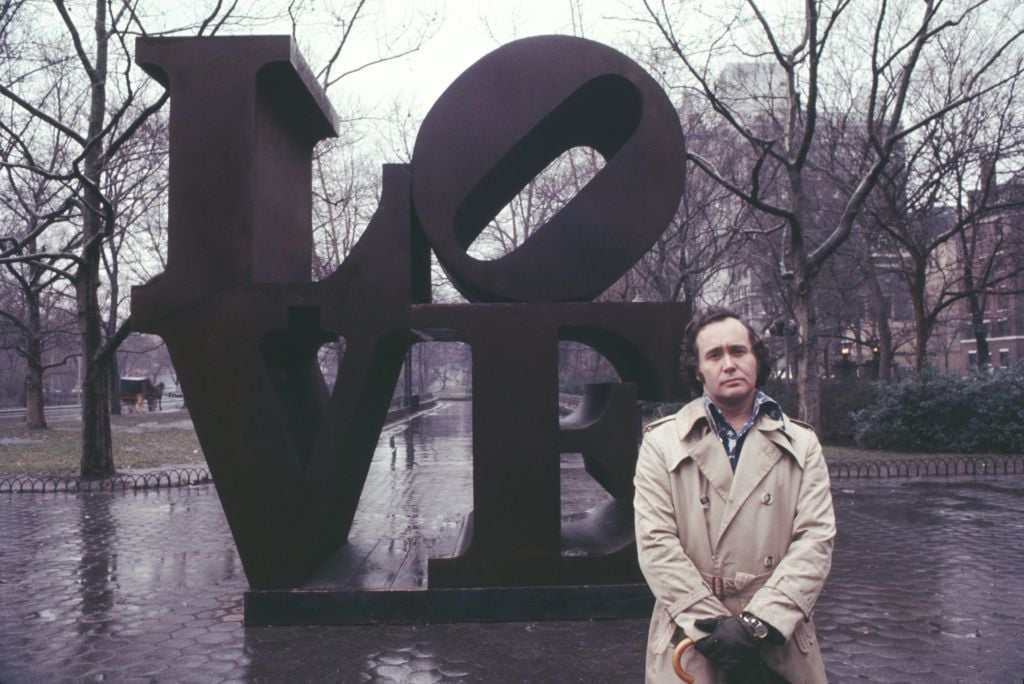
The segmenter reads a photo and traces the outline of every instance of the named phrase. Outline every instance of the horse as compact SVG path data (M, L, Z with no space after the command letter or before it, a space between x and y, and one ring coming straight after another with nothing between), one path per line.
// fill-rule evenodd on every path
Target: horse
M161 382L156 384L150 384L146 393L146 399L149 411L151 412L158 409L162 411L162 397L165 383Z
M145 401L150 412L158 409L162 410L162 398L164 383L154 383L147 377L121 377L120 382L120 398L122 402L131 406L136 413L140 412Z

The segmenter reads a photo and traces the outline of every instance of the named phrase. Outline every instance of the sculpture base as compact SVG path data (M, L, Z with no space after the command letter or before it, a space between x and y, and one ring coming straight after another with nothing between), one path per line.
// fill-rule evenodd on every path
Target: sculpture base
M428 560L454 558L465 545L472 514L426 518L417 525L417 533L399 537L354 535L300 588L249 590L244 596L244 620L246 626L381 624L504 621L532 621L650 617L654 598L645 584L633 582L545 586L463 587L429 587ZM366 527L383 529L383 523Z
M464 622L533 621L650 617L654 600L646 584L626 585L608 585L399 590L357 590L303 589L257 590L247 592L244 598L245 626L378 624Z

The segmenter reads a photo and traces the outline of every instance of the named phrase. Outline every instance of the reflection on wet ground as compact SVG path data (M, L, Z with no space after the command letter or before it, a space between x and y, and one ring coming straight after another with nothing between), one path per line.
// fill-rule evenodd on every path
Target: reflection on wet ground
M425 587L428 557L448 557L455 554L466 516L472 510L472 461L471 406L469 402L445 403L411 421L388 428L383 433L372 463L347 544L338 551L307 584L305 588L412 589ZM582 458L577 454L566 454L561 458L562 513L567 522L577 518L596 504L611 501L612 497L586 473Z
M133 680L170 682L253 681L544 682L625 682L640 681L647 620L388 626L242 628L241 597L247 586L213 486L143 492L0 495L0 682ZM838 481L834 488L840 530L832 575L818 606L816 619L831 682L1010 682L1024 677L1024 585L1018 578L1024 555L1024 477L991 479ZM384 431L367 483L352 535L371 544L388 539L378 553L392 552L425 527L444 526L466 512L471 504L469 403L443 404L429 415ZM578 458L563 458L563 514L576 514L606 496L587 477Z

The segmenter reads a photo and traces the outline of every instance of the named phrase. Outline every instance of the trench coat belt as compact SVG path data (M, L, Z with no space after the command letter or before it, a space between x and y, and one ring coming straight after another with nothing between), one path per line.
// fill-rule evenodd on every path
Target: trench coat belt
M701 576L710 588L714 596L720 600L730 596L736 596L742 593L751 593L764 584L771 573L758 576L746 576L742 582L733 577L725 578L715 575L707 575L701 572Z

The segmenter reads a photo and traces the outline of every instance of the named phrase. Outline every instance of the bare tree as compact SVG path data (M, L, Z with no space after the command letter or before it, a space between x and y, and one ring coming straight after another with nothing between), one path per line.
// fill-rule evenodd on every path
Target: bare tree
M754 250L743 250L750 237L743 231L751 219L751 209L704 174L690 174L676 214L671 223L626 278L633 278L638 298L647 301L686 301L698 305L707 298L715 299L723 278L728 279L740 263L761 256ZM725 160L732 156L736 161L738 156L735 140L722 133L714 114L706 104L698 100L684 103L680 114L688 148L696 154Z
M116 220L112 230L105 235L101 254L105 277L101 299L107 303L104 325L106 340L116 339L122 321L121 311L127 309L128 298L122 287L123 283L122 268L144 272L147 268L146 262L154 262L154 255L135 249L135 262L125 258L126 248L139 235L145 239L145 233L137 228L155 214L159 215L167 185L167 121L159 112L149 117L137 130L107 167L103 179L105 196L109 202ZM110 355L110 412L115 415L121 413L120 390L120 361L118 353ZM145 278L132 277L129 282L145 282Z
M379 125L381 117L371 117L361 104L340 88L354 76L388 62L402 59L420 50L439 28L442 17L436 10L415 5L401 6L365 0L347 0L320 6L307 0L291 0L287 7L291 33L309 62L317 66L315 75L324 91L333 96L336 105L344 98L342 129L338 138L321 142L315 153L313 164L314 277L321 278L331 273L344 260L367 226L379 202L380 190L380 165L367 154L365 123ZM323 347L320 354L321 366L332 378L344 353L344 339ZM337 36L333 41L323 41L324 35ZM306 40L307 36L316 36L317 40Z
M814 424L820 418L820 358L816 284L823 267L855 230L857 218L901 142L931 123L993 89L983 75L1019 45L1022 35L1019 7L1010 2L886 2L868 7L848 0L833 4L804 0L797 16L791 4L773 13L754 0L729 4L700 27L701 38L691 40L682 34L685 17L700 11L696 7L643 1L646 20L680 64L694 94L709 101L722 120L740 136L748 150L748 163L730 168L690 151L687 158L701 171L762 214L772 217L783 227L785 254L778 267L791 282L795 316L801 342L797 350L800 416ZM864 134L862 172L838 205L842 208L825 225L811 207L812 151L820 137L819 123L824 112L847 109L850 101L858 103L856 125ZM985 17L985 55L955 79L950 77L943 103L924 111L908 111L908 99L917 80L931 74L934 57L948 49L946 38L977 17ZM715 79L726 64L741 60L759 71L760 92L741 92Z
M67 227L72 218L72 208L67 200L67 182L33 172L36 167L52 168L69 160L69 146L66 137L51 132L46 125L33 118L18 118L16 104L3 101L5 113L0 120L0 171L2 178L0 204L5 210L0 221L0 251L6 258L2 262L3 282L9 285L10 295L0 307L0 317L10 327L3 346L16 351L25 363L24 400L27 427L34 429L47 428L44 411L44 373L65 364L75 353L64 353L59 360L47 362L46 357L56 341L62 341L60 325L66 322L48 315L60 293L50 291L56 282L68 276L68 260L63 251L68 242ZM80 112L80 104L70 97L62 81L50 92L60 113L74 115ZM43 245L45 239L56 247L52 250Z
M77 232L61 249L65 274L74 285L81 345L82 385L82 431L81 476L100 477L113 473L109 414L110 364L114 351L129 329L127 322L113 335L106 338L99 296L104 273L103 260L104 240L116 232L117 218L113 204L105 194L105 175L129 140L166 101L168 95L151 95L136 83L128 42L132 35L145 34L142 9L137 3L96 1L92 7L69 6L62 0L54 0L51 11L42 6L22 6L7 28L17 27L17 36L8 30L9 61L0 86L0 95L13 104L21 117L42 123L76 150L53 166L30 164L23 167L41 177L64 183L67 188L65 207L77 210ZM218 30L231 20L237 8L237 2L226 9L220 4L206 17L181 31L205 34ZM8 241L0 254L0 263L35 261L40 264L44 255L26 253L31 247L29 235ZM67 93L67 97L82 103L81 115L73 115L54 100L54 93ZM42 45L44 60L38 59Z
M876 220L888 244L893 268L900 276L913 304L915 321L915 365L920 372L928 363L929 341L951 306L965 308L977 344L979 367L989 364L985 319L986 300L992 292L1012 286L1023 269L1019 220L1024 204L1024 193L1013 182L1000 187L996 175L997 166L1024 158L1024 122L1019 112L1022 101L1020 90L1024 56L1019 51L989 75L996 85L991 91L921 128L920 134L907 139L901 163L883 177L879 203L889 218ZM972 59L973 46L966 38L958 51L951 54L943 72L955 77L962 68L959 61ZM921 98L928 99L940 83L934 83ZM1007 215L1017 217L1007 224Z

